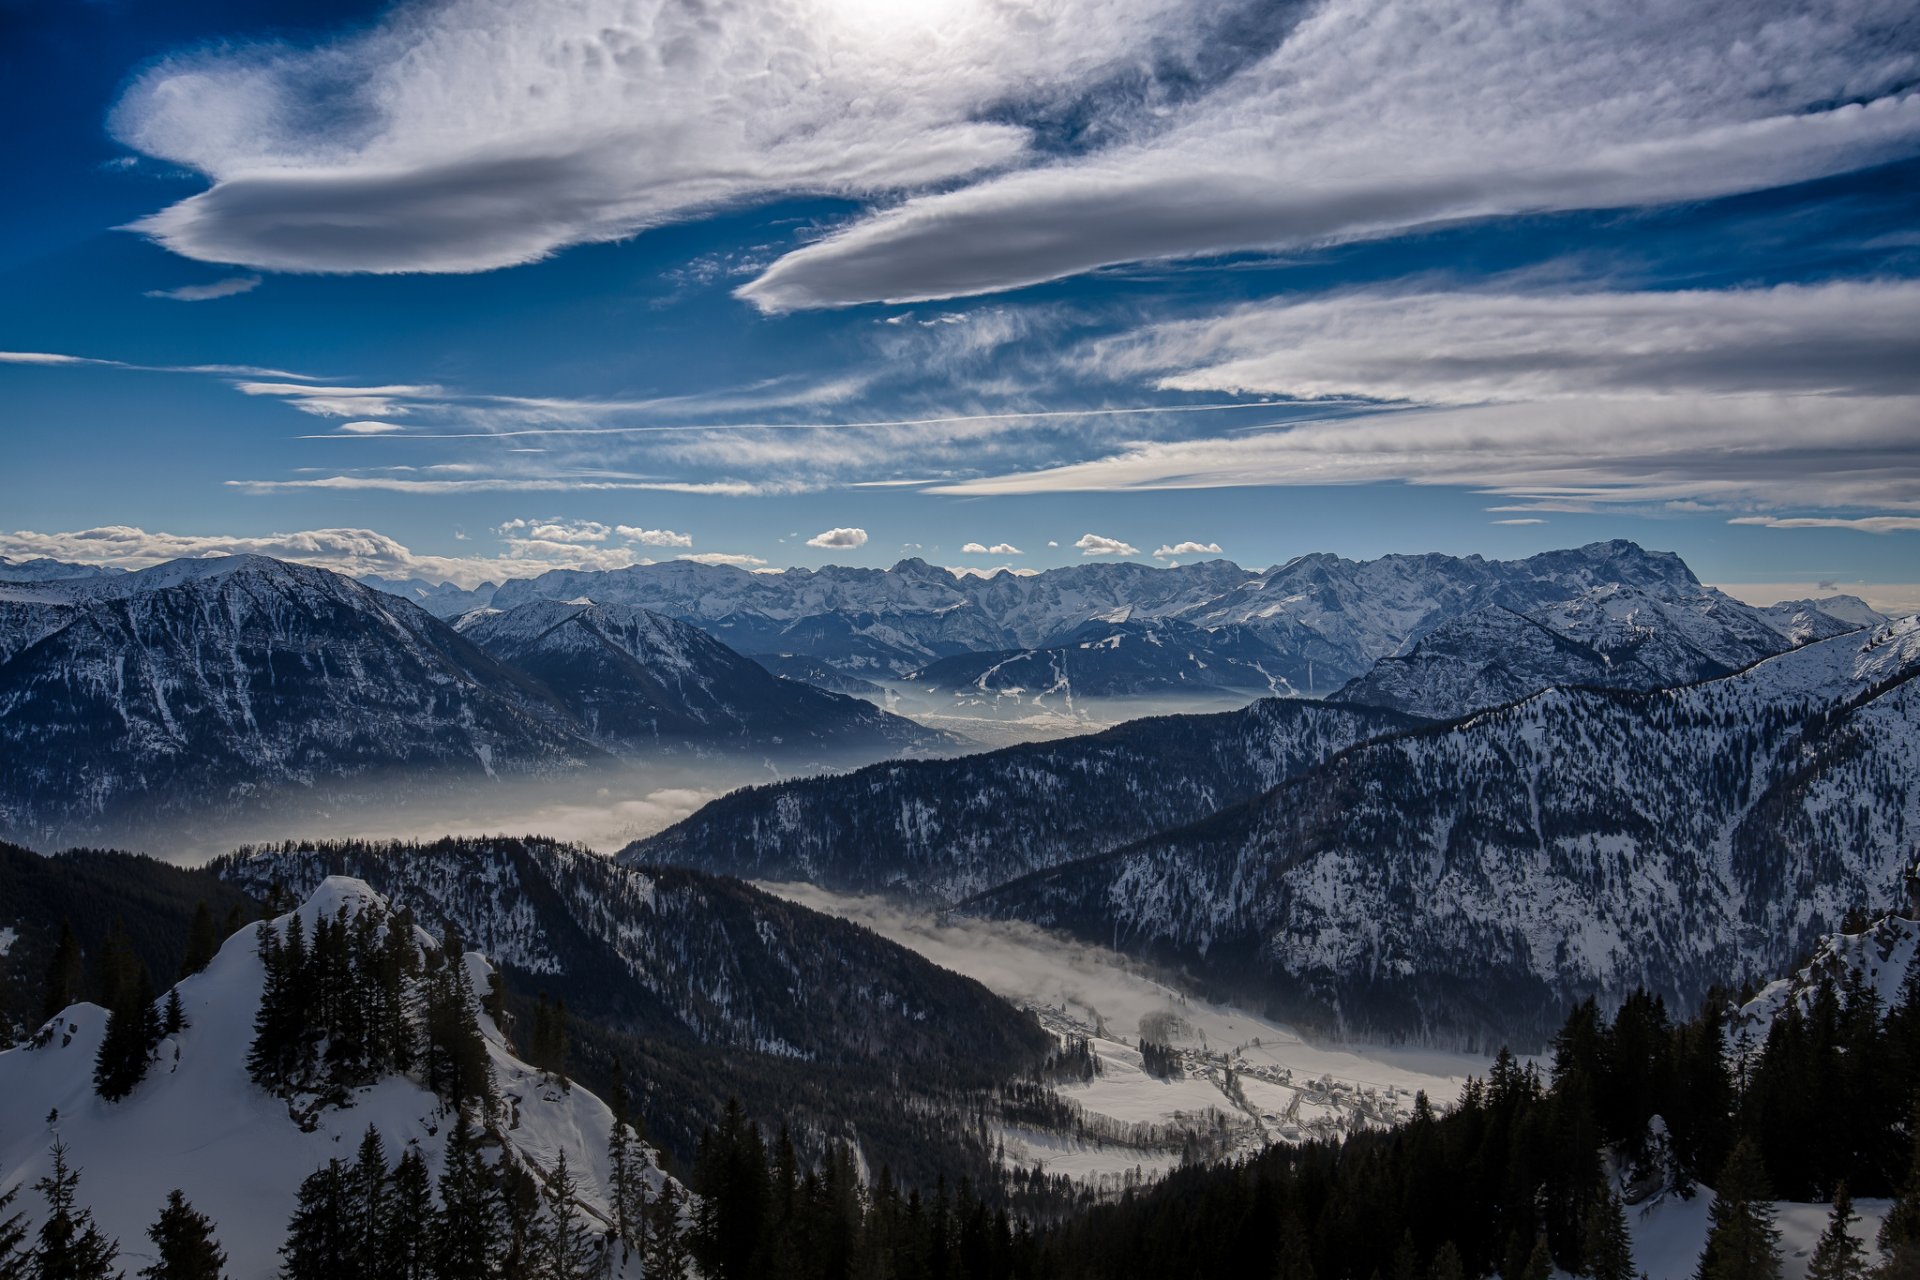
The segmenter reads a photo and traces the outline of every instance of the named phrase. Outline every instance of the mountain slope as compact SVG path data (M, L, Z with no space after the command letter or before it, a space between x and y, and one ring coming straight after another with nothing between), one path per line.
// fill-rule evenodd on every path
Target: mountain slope
M1570 997L1646 985L1688 1005L1724 974L1778 969L1855 905L1884 900L1901 879L1920 816L1920 619L1907 621L1815 644L1713 682L1652 694L1559 689L1461 722L1359 745L1246 804L1196 825L990 891L966 905L977 913L1054 925L1140 952L1175 958L1349 1029L1384 1034L1541 1035Z
M0 667L0 832L43 844L153 828L201 812L220 813L260 802L273 789L318 792L340 779L399 767L458 780L572 768L601 755L567 726L565 713L528 681L413 605L322 570L257 557L177 562L110 580L111 590L80 601L64 626L18 651Z
M630 845L618 855L624 863L687 865L762 880L804 880L837 889L898 891L949 902L1034 870L1124 845L1149 831L1190 821L1254 795L1357 742L1418 723L1391 711L1268 698L1231 714L1145 718L1090 736L1008 748L953 760L877 764L848 774L749 788L724 796L668 830Z
M729 1096L738 1096L761 1120L857 1137L871 1161L890 1163L898 1176L956 1174L958 1137L945 1120L955 1096L1025 1075L1053 1043L1034 1021L983 988L859 927L781 900L738 882L682 869L627 868L575 846L528 838L439 841L429 845L344 844L247 851L211 864L222 879L256 894L277 883L301 893L335 873L362 879L434 928L451 923L470 944L494 957L511 990L528 1002L540 991L564 1000L573 1017L581 1074L590 1080L634 1070L649 1082L641 1106L656 1140L690 1159L700 1132Z
M780 678L696 628L634 606L585 602L533 601L506 611L481 611L460 622L460 632L490 654L538 681L596 741L616 750L672 744L720 745L788 751L929 745L944 737L857 699Z
M289 1103L251 1083L246 1062L265 976L253 927L230 937L207 969L177 985L188 1026L160 1044L158 1059L128 1097L110 1104L92 1092L92 1063L104 1029L105 1011L91 1003L72 1006L55 1021L45 1045L0 1052L0 1088L8 1119L0 1135L0 1188L29 1186L49 1169L49 1147L56 1137L67 1145L69 1163L82 1169L81 1202L91 1206L104 1232L120 1241L123 1263L148 1262L145 1229L174 1187L214 1220L234 1276L257 1280L273 1275L299 1181L334 1157L348 1158L368 1125L378 1127L392 1157L406 1144L418 1147L432 1172L439 1173L452 1124L438 1097L408 1076L389 1075L353 1093L350 1106L317 1108L302 1124L290 1112ZM493 1134L502 1157L549 1171L562 1153L579 1180L584 1210L606 1217L611 1179L606 1145L613 1114L592 1092L555 1087L511 1053L486 1014L478 1014L495 1088L512 1109ZM381 900L362 883L336 879L320 884L299 911L305 927L343 907L352 915ZM487 990L485 958L471 951L464 958L478 990ZM17 1206L35 1211L30 1189ZM657 1186L663 1175L650 1166L647 1177ZM417 945L436 946L424 933Z

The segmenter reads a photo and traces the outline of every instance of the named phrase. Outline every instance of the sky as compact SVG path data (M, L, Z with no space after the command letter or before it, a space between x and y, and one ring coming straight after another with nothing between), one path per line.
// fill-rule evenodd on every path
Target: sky
M1885 607L1920 608L1920 19L1909 2L1336 0L464 0L249 4L221 0L0 0L0 156L13 179L0 210L0 555L149 565L176 556L256 550L354 572L461 582L690 556L752 568L927 561L978 570L1223 556L1256 568L1308 552L1518 555L1618 536L1682 553L1702 578L1759 600L1844 589Z

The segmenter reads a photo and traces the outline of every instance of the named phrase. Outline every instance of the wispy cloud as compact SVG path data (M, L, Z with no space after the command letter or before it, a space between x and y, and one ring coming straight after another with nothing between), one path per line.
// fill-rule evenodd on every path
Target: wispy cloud
M1879 515L1864 517L1795 517L1753 516L1732 518L1728 523L1736 525L1753 525L1778 529L1842 529L1877 534L1912 531L1920 531L1920 516Z
M150 298L190 302L213 300L247 293L258 287L262 281L260 276L250 275L229 278L204 284L182 286L170 289L147 290L144 295Z
M1783 185L1910 153L1920 139L1920 95L1912 93L1912 48L1879 37L1896 10L1881 5L1875 18L1845 3L1714 5L1681 12L1648 6L1491 8L1463 0L1409 7L1401 0L1333 0L1318 7L1267 57L1169 117L1165 127L1085 156L1018 170L903 202L784 257L737 292L766 311L947 298L1011 289L1120 263L1383 236L1437 221L1538 211L1662 204Z

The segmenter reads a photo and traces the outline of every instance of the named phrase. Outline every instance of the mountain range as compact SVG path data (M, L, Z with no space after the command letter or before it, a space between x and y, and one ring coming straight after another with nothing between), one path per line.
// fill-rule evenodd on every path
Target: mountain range
M659 751L740 751L798 763L844 754L887 755L944 739L861 701L778 678L691 627L632 608L572 606L543 601L471 621L471 638L412 604L326 570L255 556L174 561L135 573L40 582L0 596L6 638L0 669L0 834L35 844L128 836L281 802L332 804L346 785L466 786L504 775L551 775Z

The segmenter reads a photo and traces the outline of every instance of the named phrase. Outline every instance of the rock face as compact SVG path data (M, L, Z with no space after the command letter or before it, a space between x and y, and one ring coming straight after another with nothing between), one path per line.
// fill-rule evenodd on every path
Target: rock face
M1141 719L1088 737L1014 747L953 760L883 763L845 774L744 789L715 801L684 821L621 852L624 863L685 865L766 881L809 881L834 889L897 892L920 899L947 903L1037 870L1125 845L1154 830L1189 823L1260 793L1362 740L1405 730L1418 722L1392 711L1268 698L1235 713Z
M552 694L595 741L619 751L688 742L754 748L908 748L937 742L940 736L858 699L778 677L694 627L635 606L586 602L534 601L507 611L483 610L460 621L461 633L492 655L530 677Z
M939 738L866 703L781 681L692 628L639 613L541 604L532 615L503 614L474 624L497 647L529 662L531 671L496 656L415 605L324 570L252 556L174 562L137 573L37 586L0 601L0 836L38 845L131 838L285 798L322 806L347 783L404 787L483 784L494 777L573 771L639 751L733 749L773 755L834 749L874 756Z
M1654 694L1560 688L1457 723L1366 742L1204 822L987 891L962 909L1057 927L1195 967L1354 1032L1492 1038L1549 1032L1570 998L1646 985L1687 1006L1729 973L1780 971L1851 908L1899 900L1920 814L1920 624L1915 618L1809 645L1721 679Z

